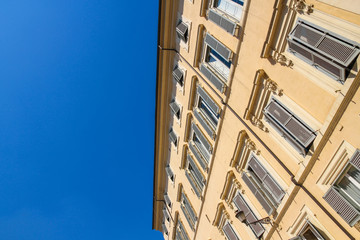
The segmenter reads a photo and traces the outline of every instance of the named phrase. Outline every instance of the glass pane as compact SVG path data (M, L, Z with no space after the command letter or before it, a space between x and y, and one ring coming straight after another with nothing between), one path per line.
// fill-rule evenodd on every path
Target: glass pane
M207 62L212 68L220 74L227 80L230 72L231 61L227 61L223 58L214 50L210 48L210 51Z
M218 120L218 116L219 118L218 114L216 114L212 111L211 110L204 100L201 98L200 97L199 106L199 107L201 110L208 118L212 123L215 126L217 126Z
M242 15L242 11L243 1L237 0L218 0L217 4L217 8L220 9L231 16L237 19L238 20L240 20Z

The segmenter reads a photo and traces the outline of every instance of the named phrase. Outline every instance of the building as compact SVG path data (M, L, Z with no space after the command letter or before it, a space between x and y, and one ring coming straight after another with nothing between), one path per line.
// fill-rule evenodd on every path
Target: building
M267 239L360 239L360 57L360 1L354 0L160 0L159 19L156 101L155 148L153 210L153 228L163 232L165 239L205 240L226 239L230 240Z

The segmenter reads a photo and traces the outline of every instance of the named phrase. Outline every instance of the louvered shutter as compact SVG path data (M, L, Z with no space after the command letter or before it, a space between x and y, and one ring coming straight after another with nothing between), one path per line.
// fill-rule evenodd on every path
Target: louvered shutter
M270 103L266 107L264 110L264 114L266 119L270 124L273 127L295 148L304 156L305 156L310 146L314 140L316 136L313 130L308 127L293 114L285 108L277 101L275 99L271 99Z
M168 235L168 231L164 223L162 225L163 233L167 235Z
M229 61L232 53L230 50L215 38L209 34L207 32L205 39L205 43L207 44L227 61Z
M332 186L327 193L323 197L325 200L350 226L353 226L359 219L360 221L360 212L351 205L336 189L336 187Z
M207 169L208 163L202 156L199 152L194 145L194 144L192 141L189 145L189 147L192 153L195 157L197 161L203 169L203 170Z
M184 205L186 209L190 215L191 218L194 223L197 221L197 217L190 202L184 193L182 193L182 196L184 201Z
M204 184L205 180L197 165L195 163L191 156L188 153L187 158L187 159L189 163L190 164L193 171L190 172L194 174L194 177L200 189L202 189L202 188Z
M199 85L197 88L197 92L199 95L207 104L213 112L218 114L219 112L220 114L220 109L216 103L212 99Z
M196 195L200 198L201 194L199 187L195 184L194 180L191 175L190 175L188 171L186 171L185 174L188 180Z
M229 33L233 35L234 35L236 28L236 23L228 19L224 16L212 9L210 9L208 17L209 19L210 20L222 28Z
M171 206L171 201L167 193L164 194L164 199L166 203L170 208Z
M204 75L218 90L223 93L225 91L226 87L224 83L206 66L202 63L200 67L200 70Z
M186 23L182 22L181 22L177 25L176 30L176 31L179 37L185 42L187 42L188 32L188 27Z
M299 20L297 24L289 36L289 50L293 52L295 55L300 54L302 59L311 64L323 70L327 73L333 76L342 82L345 81L346 70L358 55L360 51L358 44L332 33L306 21Z
M269 173L253 155L252 155L250 159L248 164L251 168L256 176L260 179L262 183L265 188L272 196L277 203L280 203L285 194L285 193L278 184Z
M194 229L194 221L193 223L190 217L187 212L187 211L184 206L185 205L180 205L180 207L182 210L186 220L187 220L188 223L192 230L194 231L195 227Z
M214 132L214 131L209 125L207 122L207 121L198 110L199 109L195 109L193 112L194 115L197 120L204 129L208 135L212 138L214 138L215 133Z
M177 66L173 71L172 73L173 77L173 79L179 83L181 87L182 85L183 87L183 74L182 70L180 70Z
M233 201L236 207L241 211L243 211L246 218L246 221L249 223L256 221L257 221L257 219L247 204L240 195L241 194L237 194L234 198ZM250 227L256 236L259 237L263 234L265 230L264 229L260 223L259 222L257 223L249 224Z
M200 140L202 144L205 148L206 149L211 153L212 149L212 146L208 141L204 135L196 125L197 124L192 123L192 128L195 133Z
M180 108L178 104L174 101L173 101L169 104L172 111L175 116L179 119L180 115Z
M173 142L176 147L177 145L177 137L173 130L171 129L169 133L169 137L171 142Z
M222 229L226 236L228 240L240 240L239 238L233 229L231 225L227 222L223 227Z
M172 171L169 165L168 164L166 168L165 169L165 170L169 178L173 181L174 179L173 178L174 176Z
M242 176L242 178L245 183L249 188L251 191L255 196L266 212L270 215L273 213L274 209L268 201L262 194L262 191L259 189L258 188L246 174L247 173L243 173Z
M166 221L169 221L169 215L166 209L164 207L162 211L163 211L164 218L168 220Z
M358 148L352 157L350 161L350 162L353 166L359 170L360 170L360 151Z

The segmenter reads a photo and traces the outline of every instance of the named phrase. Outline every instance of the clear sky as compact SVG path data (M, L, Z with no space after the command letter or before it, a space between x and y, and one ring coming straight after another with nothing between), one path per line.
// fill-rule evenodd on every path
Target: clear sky
M63 240L162 239L162 234L152 229L152 199L156 57L158 1L84 0L0 0L0 240Z

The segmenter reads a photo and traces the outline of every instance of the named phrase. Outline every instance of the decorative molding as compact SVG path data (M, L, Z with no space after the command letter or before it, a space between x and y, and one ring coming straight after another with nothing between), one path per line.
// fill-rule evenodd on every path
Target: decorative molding
M181 160L180 167L178 168L183 169L187 166L186 165L188 150L188 145L186 144L184 144L183 147Z
M227 220L228 221L231 223L232 223L232 221L229 214L226 210L224 204L221 202L220 202L217 207L217 209L214 220L212 224L217 227L222 236L224 234L222 230L223 227Z
M223 189L223 190L220 196L220 199L224 200L230 208L231 209L233 209L232 203L232 199L233 199L237 191L241 189L241 185L239 181L237 180L233 171L231 169L227 174Z
M282 65L289 67L292 67L293 65L293 64L292 60L289 59L284 55L280 53L275 52L277 53L274 57L276 62L281 64Z
M265 125L262 120L263 116L263 110L268 102L271 96L272 95L283 96L283 90L279 88L278 84L274 80L270 79L263 69L261 69L256 72L253 90L245 116L245 119L249 120L255 126L268 133L268 129Z
M294 0L292 8L299 13L304 13L309 14L313 12L313 9L314 5L312 4L306 4L305 0Z
M189 112L186 117L186 122L184 134L184 142L188 142L189 139L188 139L190 135L191 129L192 118L192 114Z
M176 201L180 202L181 198L181 194L183 191L183 187L182 183L179 183L178 185L177 196Z

